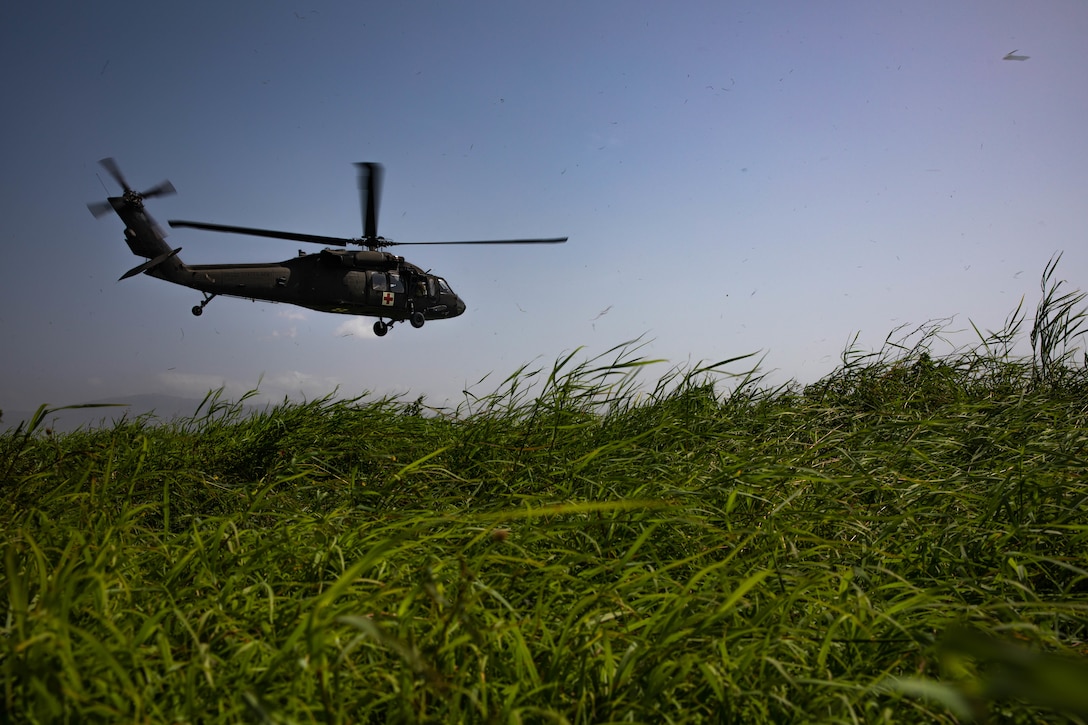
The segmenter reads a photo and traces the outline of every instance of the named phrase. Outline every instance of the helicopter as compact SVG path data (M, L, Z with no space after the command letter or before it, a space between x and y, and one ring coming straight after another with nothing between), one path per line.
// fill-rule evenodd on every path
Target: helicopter
M375 162L357 163L364 236L357 238L342 238L170 219L169 226L271 238L325 245L319 253L298 252L298 256L281 262L204 265L185 265L178 256L181 248L172 248L165 240L166 234L145 210L144 200L176 193L174 186L167 180L143 192L133 191L112 157L98 162L123 189L122 195L86 205L97 219L113 209L125 224L124 239L133 253L147 260L123 274L118 281L142 274L201 291L204 299L191 310L198 317L215 296L226 296L291 304L322 312L375 317L374 333L381 338L396 324L407 321L415 328L422 328L426 321L454 318L465 313L466 305L443 278L384 250L397 245L446 245L555 244L567 242L568 237L471 241L396 242L378 235L376 227L384 167ZM348 245L358 245L366 249L350 250Z

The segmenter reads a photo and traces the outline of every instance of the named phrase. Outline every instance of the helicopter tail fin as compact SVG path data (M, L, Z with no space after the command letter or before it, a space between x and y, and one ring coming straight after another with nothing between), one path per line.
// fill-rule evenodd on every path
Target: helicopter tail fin
M135 276L141 273L153 270L174 257L181 251L181 247L163 253L129 270L119 278L119 281Z

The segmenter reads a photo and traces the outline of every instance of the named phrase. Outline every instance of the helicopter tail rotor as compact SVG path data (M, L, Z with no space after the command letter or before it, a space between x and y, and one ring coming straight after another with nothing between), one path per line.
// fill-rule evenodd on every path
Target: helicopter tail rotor
M100 218L114 209L108 201L102 201L100 202L92 202L87 204L87 207L95 218Z
M137 195L142 199L151 198L176 194L176 190L172 183L165 179L163 182Z
M100 160L100 164L123 189L122 201L127 205L142 206L144 199L175 194L176 190L170 181L165 181L142 192L136 192L128 184L115 160L111 156ZM110 201L89 203L88 208L96 218L100 217L113 209L113 205Z

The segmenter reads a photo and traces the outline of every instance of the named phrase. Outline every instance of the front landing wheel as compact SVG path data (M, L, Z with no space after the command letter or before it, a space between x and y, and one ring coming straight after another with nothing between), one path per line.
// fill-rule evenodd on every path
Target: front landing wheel
M202 306L196 305L191 309L193 316L201 316L203 312Z
M421 328L425 323L425 319L423 314L419 312L413 312L410 317L410 324L415 328Z
M374 323L373 329L376 336L381 337L385 336L389 330L389 326L383 321L380 320Z

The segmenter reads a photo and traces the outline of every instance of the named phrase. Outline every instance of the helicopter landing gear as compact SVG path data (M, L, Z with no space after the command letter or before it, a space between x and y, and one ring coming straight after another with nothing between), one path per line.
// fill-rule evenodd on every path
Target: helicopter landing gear
M194 316L201 316L203 312L203 308L215 297L218 295L205 293L205 299L198 305L193 307L191 311Z
M402 322L405 320L390 320L389 322L379 319L374 323L373 328L374 334L379 337L384 337L397 322ZM425 316L419 312L413 312L409 315L408 320L413 327L417 329L423 327L426 321Z

